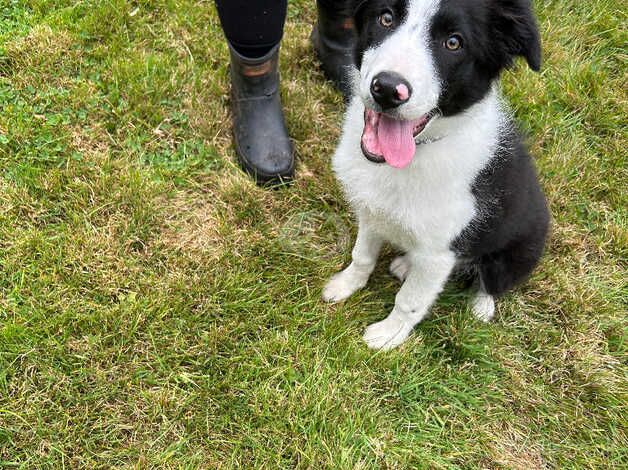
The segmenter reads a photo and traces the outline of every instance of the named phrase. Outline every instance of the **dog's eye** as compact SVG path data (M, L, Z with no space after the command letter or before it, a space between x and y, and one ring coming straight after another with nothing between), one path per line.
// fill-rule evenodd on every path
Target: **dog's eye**
M386 10L379 16L378 20L381 26L388 28L393 25L393 20L394 20L392 12L390 10Z
M462 39L460 35L456 34L455 34L446 39L444 45L448 50L452 51L456 51L462 48Z

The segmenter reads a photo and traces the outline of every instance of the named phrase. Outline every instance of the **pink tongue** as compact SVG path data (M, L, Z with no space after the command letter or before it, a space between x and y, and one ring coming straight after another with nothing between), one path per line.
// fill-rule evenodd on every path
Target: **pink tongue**
M413 136L413 129L414 125L412 121L405 121L393 119L384 114L381 114L377 131L377 138L379 146L384 158L388 164L396 168L403 168L410 164L415 152L416 148Z

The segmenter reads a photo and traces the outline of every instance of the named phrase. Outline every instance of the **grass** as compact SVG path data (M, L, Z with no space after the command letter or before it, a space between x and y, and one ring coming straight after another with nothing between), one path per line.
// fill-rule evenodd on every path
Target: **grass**
M538 468L624 468L628 465L626 335L628 240L626 26L625 4L610 0L537 2L546 60L541 75L519 67L505 75L503 88L529 137L554 217L553 231L544 261L528 284L499 302L497 321L487 326L473 320L459 291L450 289L404 347L388 353L369 352L359 338L366 325L383 317L392 306L397 286L384 270L389 251L367 289L342 305L327 306L318 299L325 280L348 261L354 227L329 165L342 117L342 99L321 76L307 41L315 14L314 1L291 1L282 54L282 86L288 124L299 156L298 177L293 187L273 192L257 188L236 166L229 131L227 53L212 2L181 0L124 1L0 0L0 467L17 468Z

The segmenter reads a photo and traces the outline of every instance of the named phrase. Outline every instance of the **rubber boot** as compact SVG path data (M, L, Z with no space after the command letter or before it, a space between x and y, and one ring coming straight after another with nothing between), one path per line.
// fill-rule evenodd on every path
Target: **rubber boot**
M353 51L356 40L356 34L353 19L349 14L346 7L342 8L330 8L317 0L318 20L312 31L311 40L313 47L321 63L321 68L326 76L342 93L347 101L350 97L351 87L349 72L354 63Z
M285 124L280 100L278 62L279 44L263 57L254 59L247 58L239 54L234 48L230 46L231 64L231 103L233 119L233 130L236 152L240 165L260 184L283 182L291 179L294 173L294 152Z

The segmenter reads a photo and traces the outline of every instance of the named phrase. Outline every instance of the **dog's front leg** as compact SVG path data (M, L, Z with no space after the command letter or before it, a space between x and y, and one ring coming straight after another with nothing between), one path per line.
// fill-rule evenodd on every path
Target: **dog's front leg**
M363 338L371 349L391 349L403 343L414 327L418 323L427 315L429 309L443 288L455 264L455 255L451 252L444 252L440 254L420 255L409 253L411 263L407 277L396 297L394 308L387 318L371 325L367 328Z
M361 216L359 219L358 232L356 242L352 251L352 262L347 268L333 276L328 282L323 291L323 300L330 302L338 302L347 298L366 285L367 281L375 266L382 243L382 238L372 230L367 221L367 217Z

